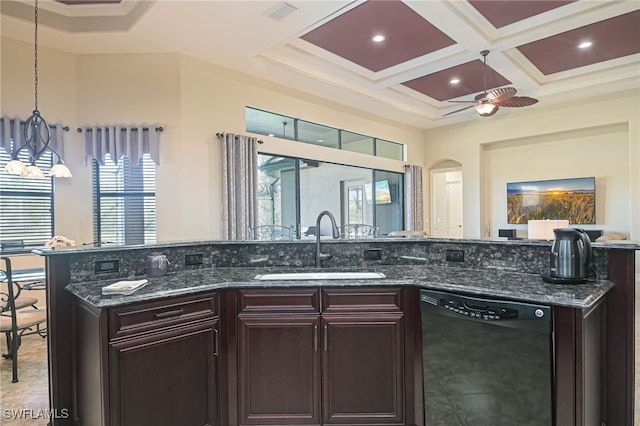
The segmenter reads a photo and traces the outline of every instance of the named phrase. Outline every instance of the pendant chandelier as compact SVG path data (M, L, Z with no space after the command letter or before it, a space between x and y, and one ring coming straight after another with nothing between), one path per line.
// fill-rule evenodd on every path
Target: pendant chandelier
M58 158L57 164L52 167L49 172L49 176L54 177L72 177L70 170L65 166L61 157L51 146L51 129L49 125L41 115L38 109L38 0L35 0L34 17L34 83L35 105L33 113L24 123L23 133L24 145L14 151L12 159L6 166L4 170L5 173L27 177L38 178L45 178L45 175L36 163L45 152L49 151ZM19 153L25 149L28 151L30 165L25 165L18 157Z

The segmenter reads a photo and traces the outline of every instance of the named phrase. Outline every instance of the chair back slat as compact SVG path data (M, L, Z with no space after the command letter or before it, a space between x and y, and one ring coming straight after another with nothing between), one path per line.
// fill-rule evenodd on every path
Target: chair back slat
M293 240L293 227L290 227L278 225L260 225L262 226L250 227L248 228L249 232L249 239L254 240Z

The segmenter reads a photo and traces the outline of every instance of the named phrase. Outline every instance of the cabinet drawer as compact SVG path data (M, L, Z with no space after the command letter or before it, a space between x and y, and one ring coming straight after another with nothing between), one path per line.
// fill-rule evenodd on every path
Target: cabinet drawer
M322 313L343 313L347 314L351 313L368 312L402 312L401 299L401 288L330 288L322 290Z
M173 326L177 324L195 321L216 316L218 312L218 293L212 294L175 298L149 303L139 304L109 310L109 335L110 339L118 338Z
M269 313L319 313L319 290L311 288L288 288L284 289L249 289L239 290L239 315L258 313L262 314Z

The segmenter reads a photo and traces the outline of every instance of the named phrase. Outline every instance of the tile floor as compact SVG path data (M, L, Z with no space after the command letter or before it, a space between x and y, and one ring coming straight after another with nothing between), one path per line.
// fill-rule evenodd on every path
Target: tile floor
M4 426L36 426L47 425L48 421L45 417L49 408L48 397L48 371L46 355L47 351L47 344L46 340L37 335L24 336L19 352L18 361L18 383L12 383L12 361L0 357L0 424ZM6 353L6 345L3 334L0 346L2 352Z
M46 360L46 340L36 335L24 337L19 354L19 383L11 383L11 360L0 359L0 423L4 426L44 426L48 424L48 420L44 418L48 404L48 370ZM636 357L635 361L636 377L636 391L635 418L640 420L640 291L636 291L636 300L635 328L636 338ZM19 410L22 409L23 419L14 418L12 410ZM0 347L4 352L6 348L3 337ZM636 283L640 286L640 282Z

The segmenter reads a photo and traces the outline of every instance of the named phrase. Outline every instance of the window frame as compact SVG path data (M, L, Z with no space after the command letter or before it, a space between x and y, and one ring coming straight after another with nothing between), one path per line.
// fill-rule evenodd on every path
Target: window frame
M350 130L333 127L300 118L292 117L250 106L245 106L245 130L252 133L285 139L325 147L355 152L382 158L387 158L398 161L406 161L407 155L407 146L405 144L371 136ZM324 128L328 131L337 131L337 146L329 146L322 138L315 142L308 140L300 140L299 135L299 123L305 123L317 128ZM344 149L343 144L343 133L359 135L366 139L371 139L371 153L362 153L361 151ZM257 128L249 128L248 112L263 114L265 118L270 117L279 119L283 126L282 131L273 127L268 130L268 125L263 122L258 124ZM398 145L401 149L401 158L390 157L381 155L378 149L378 142ZM293 129L288 132L286 127L290 124ZM287 135L290 131L292 136ZM261 123L263 128L259 128Z
M39 226L25 225L27 229L38 229L41 233L34 233L33 236L25 234L22 230L14 232L3 232L4 226L0 227L0 249L10 249L15 252L23 249L27 252L34 247L41 247L55 235L55 182L53 177L48 177L41 179L10 175L1 173L7 162L11 160L15 142L12 138L9 145L10 152L0 150L0 200L0 222L6 224L15 219L15 215L19 215L26 220L29 216L30 201L39 200L47 201L42 211L49 209L47 225L40 225L38 220L34 224ZM43 172L47 176L53 164L53 154L49 151L45 151L35 163ZM2 201L5 196L28 200L24 206L18 208L18 203L3 204ZM18 158L26 164L30 164L29 152L25 149L19 153ZM17 182L27 182L31 184L43 181L43 185L29 185L25 189Z
M157 238L157 204L156 196L157 192L156 181L157 166L147 153L142 156L138 165L133 165L128 157L122 156L116 165L107 155L104 166L94 158L92 162L93 219L93 244L103 244L114 243L120 245L131 245L155 243ZM102 188L101 167L122 167L122 181L126 180L131 171L135 169L140 171L140 178L134 182L143 186L143 190L126 190L127 182L123 182L123 190L117 190ZM113 232L124 235L116 241L104 241L105 228L103 229L106 217L103 217L102 205L101 201L107 199L120 199L125 203L122 215L115 213L115 220L111 218L111 224L117 224L121 222L125 230L117 229ZM133 220L133 214L126 205L128 200L132 199L142 201L142 220ZM144 190L145 176L145 167L153 167L153 191ZM153 201L153 217L148 217L145 211L145 203L150 197ZM128 234L126 230L128 224L139 227L136 234L128 240ZM153 222L152 238L147 238L147 232L146 228L149 219Z
M302 235L301 220L302 216L301 207L301 202L303 195L301 192L300 162L317 162L360 169L368 171L370 175L371 182L376 182L378 173L392 173L396 175L400 178L400 185L398 196L402 197L402 201L399 205L401 212L401 216L402 230L406 224L406 203L404 189L406 184L405 179L405 174L400 172L379 169L363 166L359 166L321 160L312 160L312 159L272 153L264 151L258 151L258 155L277 157L284 159L289 159L294 161L294 173L295 211L296 219L294 227L295 239L301 239ZM371 213L371 220L374 226L381 226L378 222L378 203L374 203ZM372 196L375 201L375 185L372 185ZM260 225L265 224L258 218ZM285 225L282 222L275 225ZM260 174L260 169L256 171Z

